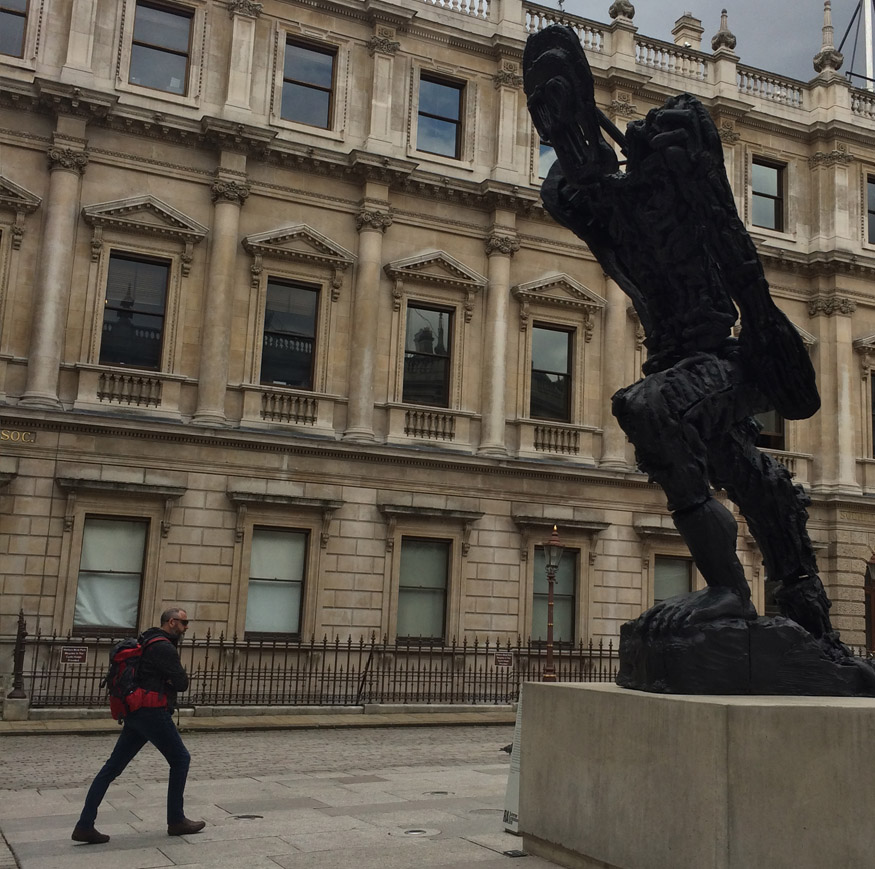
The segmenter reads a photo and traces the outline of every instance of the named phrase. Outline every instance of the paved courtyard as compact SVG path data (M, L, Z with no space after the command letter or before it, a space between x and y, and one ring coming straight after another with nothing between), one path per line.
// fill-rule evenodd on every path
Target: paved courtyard
M208 821L205 831L192 837L168 838L165 828L166 763L149 745L110 789L98 818L97 828L113 837L106 846L77 845L69 839L88 785L114 743L113 736L66 735L0 736L0 830L8 846L0 840L0 869L145 869L174 866L246 869L461 869L545 869L554 865L535 856L509 857L504 852L522 849L522 840L503 831L501 820L510 758L500 749L512 740L512 726L414 727L185 734L193 759L186 796L186 815Z

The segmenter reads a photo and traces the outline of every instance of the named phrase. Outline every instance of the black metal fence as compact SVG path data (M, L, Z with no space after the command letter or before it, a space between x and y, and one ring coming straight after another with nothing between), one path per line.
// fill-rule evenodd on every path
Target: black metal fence
M204 638L186 637L179 649L190 678L189 690L181 698L183 706L347 706L371 704L507 704L517 700L522 682L539 680L546 660L546 645L537 641L499 642L475 639L441 645L423 642L391 642L387 639L312 640L215 638L208 632ZM110 648L121 638L43 635L38 628L30 635L21 614L14 652L13 693L28 697L30 708L99 707L109 704L100 683L108 667ZM612 642L554 647L554 663L559 682L614 682L618 662Z

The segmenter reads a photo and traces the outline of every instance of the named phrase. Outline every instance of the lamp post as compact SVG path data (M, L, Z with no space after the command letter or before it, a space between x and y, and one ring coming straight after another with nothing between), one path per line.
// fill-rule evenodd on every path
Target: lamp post
M555 524L549 540L543 544L546 576L548 584L547 622L547 654L546 665L542 675L542 682L557 682L557 677L554 666L553 653L553 643L554 587L556 572L563 553L564 547L559 538L556 525Z

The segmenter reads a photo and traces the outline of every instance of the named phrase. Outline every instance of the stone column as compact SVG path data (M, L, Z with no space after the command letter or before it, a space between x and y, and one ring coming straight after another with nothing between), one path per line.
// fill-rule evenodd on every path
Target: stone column
M228 381L230 336L235 266L239 241L240 210L249 194L248 185L242 180L246 177L241 171L229 172L220 167L211 189L214 206L210 251L204 302L197 409L192 420L193 424L213 426L226 424L225 409L225 397ZM245 165L245 158L235 154L236 161Z
M35 299L25 392L20 401L23 406L59 408L58 387L59 371L62 358L70 292L76 228L80 206L80 180L89 160L84 147L85 120L64 117L58 119L58 131L47 154L50 174L48 191L44 202L45 220L41 249L35 274Z
M245 0L231 0L228 9L233 25L229 64L229 73L226 106L250 111L251 91L255 41L256 22L262 12L263 4Z
M628 470L627 449L627 438L612 412L611 399L615 392L630 383L627 373L627 359L632 350L631 324L627 315L629 300L616 282L606 276L605 342L602 357L602 374L604 387L602 393L602 449L599 467L609 469Z
M369 183L366 186L366 194L356 218L359 240L351 336L347 425L342 439L356 441L375 441L373 418L375 394L375 367L377 352L380 281L383 234L393 221L388 209L388 188L383 185Z
M486 251L488 258L488 284L486 304L485 345L482 363L481 408L481 425L479 454L502 456L507 454L505 437L507 350L508 316L510 289L510 269L512 256L521 246L515 235L494 232L486 240ZM503 214L504 219L513 220L513 214Z

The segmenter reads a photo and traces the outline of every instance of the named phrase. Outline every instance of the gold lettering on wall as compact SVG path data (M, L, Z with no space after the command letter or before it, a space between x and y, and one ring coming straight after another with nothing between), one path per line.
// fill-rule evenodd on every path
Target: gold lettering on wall
M34 432L11 429L0 429L0 442L29 443L35 443L36 437Z

